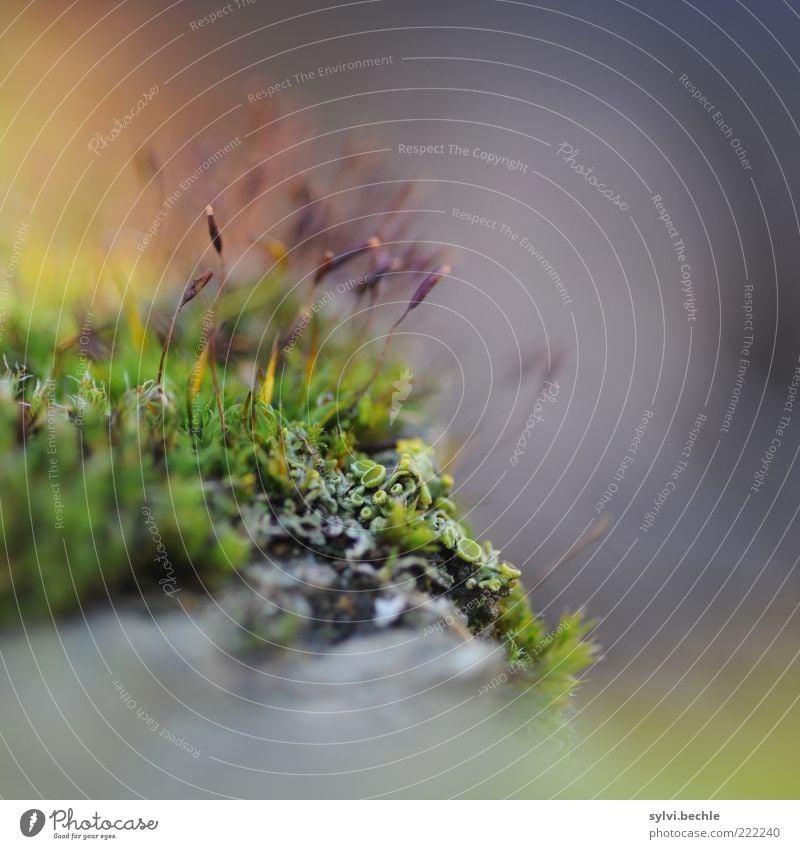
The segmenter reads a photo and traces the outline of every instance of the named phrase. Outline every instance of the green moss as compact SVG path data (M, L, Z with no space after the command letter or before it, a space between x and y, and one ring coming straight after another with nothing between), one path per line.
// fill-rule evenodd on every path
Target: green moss
M266 580L263 604L243 617L254 647L262 641L289 645L311 637L324 643L381 626L379 610L394 605L397 623L405 621L397 587L427 600L445 599L459 611L472 634L505 643L511 666L566 696L595 652L581 616L570 613L552 629L532 613L515 570L488 541L479 542L461 520L452 497L453 477L439 470L432 449L420 438L406 436L404 417L392 404L394 378L403 365L354 354L360 340L330 337L324 357L316 357L316 338L325 324L318 316L309 332L281 350L282 331L240 320L235 352L223 304L216 324L217 350L229 352L221 387L222 426L202 343L209 328L194 315L180 322L167 357L163 386L154 384L161 343L152 333L135 346L122 333L108 341L98 329L89 356L76 341L57 347L43 320L25 336L19 323L9 324L5 369L0 379L0 486L6 566L0 573L0 625L33 616L65 614L97 599L142 595L149 600L180 594L181 601L227 591L233 571L260 565L262 577L285 572L289 583ZM262 363L268 376L248 383L243 366ZM265 334L274 354L268 365L263 354Z

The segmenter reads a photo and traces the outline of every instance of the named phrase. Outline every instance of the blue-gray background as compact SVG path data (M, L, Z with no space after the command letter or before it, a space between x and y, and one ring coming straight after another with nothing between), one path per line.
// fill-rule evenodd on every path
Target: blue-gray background
M41 189L49 202L41 220L68 233L71 219L57 214L82 202L109 228L116 203L131 206L122 172L145 138L164 160L198 134L209 149L254 129L226 180L256 160L276 133L291 139L273 162L275 179L312 167L319 186L326 185L326 161L349 151L382 151L386 179L414 181L414 236L447 247L454 275L406 325L418 380L435 373L441 383L436 438L458 457L455 467L473 522L523 567L537 607L553 619L562 610L584 605L606 650L577 699L580 745L564 789L515 774L505 791L621 795L793 795L798 787L788 758L798 739L798 542L800 406L794 409L757 492L750 488L774 437L800 353L796 259L800 238L796 193L800 180L800 8L796 2L622 2L394 1L336 4L253 1L201 27L196 23L220 6L186 1L173 4L32 4L4 4L0 28L14 19L19 65L9 69L2 104L24 130L5 140L7 158L23 161L12 182L11 204ZM86 143L155 83L161 87L156 101L93 166L91 188L74 194L74 162L86 160ZM526 433L544 369L519 367L538 354L553 365L560 392ZM699 415L706 418L678 480L651 526L642 531L645 516L667 483ZM689 313L673 243L652 199L659 195L685 245L694 311ZM623 208L604 197L565 161L569 151L619 197ZM738 385L748 288L752 284L753 343ZM383 64L299 80L294 75L378 56ZM641 419L653 413L623 480L614 477ZM606 533L571 557L565 557L602 519L610 522ZM358 196L363 171L343 169L339 181ZM445 153L419 156L401 152L406 145L443 145ZM513 171L472 155L477 150L517 160ZM248 95L287 80L281 92L253 103ZM144 201L127 226L145 229L149 219ZM204 190L224 193L225 181L212 171ZM493 227L460 220L454 209L498 223ZM595 508L612 481L619 486L603 512ZM729 430L721 426L733 395L738 398ZM463 791L456 769L445 792ZM707 110L681 77L714 105ZM526 441L515 465L511 459L522 434ZM555 273L569 296L566 305L553 279ZM9 779L8 794L23 782Z

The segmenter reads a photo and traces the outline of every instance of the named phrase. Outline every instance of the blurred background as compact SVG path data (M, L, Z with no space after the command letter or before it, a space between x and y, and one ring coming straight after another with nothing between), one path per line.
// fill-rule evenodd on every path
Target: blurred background
M79 311L145 309L150 302L173 299L208 248L203 212L213 202L236 260L230 274L241 281L262 273L268 261L254 240L287 240L314 200L341 212L341 225L369 237L386 205L375 200L377 187L413 185L406 228L398 237L446 251L454 275L403 328L415 375L438 381L431 435L452 459L469 519L522 568L536 608L554 620L562 610L584 607L605 650L577 695L570 750L543 753L527 737L515 700L500 700L489 712L468 686L419 701L420 683L396 646L398 674L417 701L403 719L366 694L357 721L334 699L338 739L313 738L328 722L322 701L310 699L307 713L278 706L259 714L259 700L275 692L275 681L218 683L216 659L197 654L205 623L172 622L155 629L122 618L3 636L4 676L0 792L4 795L522 795L583 797L797 797L794 753L800 743L799 406L794 407L800 340L797 331L800 6L793 0L363 0L325 5L322 2L6 2L0 11L0 314L11 301L34 315L60 306L59 337L80 330ZM154 741L124 706L109 680L123 680L138 702L177 737L204 741L200 756ZM545 375L559 391L531 418ZM92 662L98 641L115 661ZM4 523L15 521L19 505L2 505Z

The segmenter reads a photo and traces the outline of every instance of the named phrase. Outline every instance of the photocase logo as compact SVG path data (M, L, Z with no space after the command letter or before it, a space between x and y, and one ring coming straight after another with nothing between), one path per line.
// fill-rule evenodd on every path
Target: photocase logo
M408 399L412 389L411 381L413 377L413 372L409 369L405 369L398 379L394 382L390 414L390 425L394 423L401 411L403 403Z
M45 822L45 815L40 809L31 809L24 812L20 819L20 830L24 836L32 837L37 835L43 829Z

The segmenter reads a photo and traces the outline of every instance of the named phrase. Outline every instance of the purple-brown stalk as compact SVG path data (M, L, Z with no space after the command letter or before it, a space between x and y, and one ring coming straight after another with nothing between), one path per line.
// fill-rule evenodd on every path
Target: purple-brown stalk
M406 317L410 311L417 307L423 301L438 282L450 273L450 266L445 264L437 268L426 277L414 293L402 315L395 321L386 337L383 347L370 377L364 386L356 395L351 406L356 405L366 393L380 372L392 339L398 327Z
M209 270L199 277L189 282L184 291L182 298L175 311L171 320L166 338L163 346L156 379L156 385L161 385L162 381L167 351L171 343L178 316L183 307L197 296L202 291L213 276L213 271Z
M221 234L215 218L213 207L209 204L206 208L207 219L209 235L211 242L219 257L221 280L212 304L212 311L211 326L209 330L208 359L219 419L225 440L229 439L224 417L224 410L217 372L216 351L216 325L214 318L213 311L223 291L227 278L227 274L223 252L223 244Z

